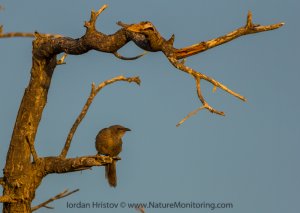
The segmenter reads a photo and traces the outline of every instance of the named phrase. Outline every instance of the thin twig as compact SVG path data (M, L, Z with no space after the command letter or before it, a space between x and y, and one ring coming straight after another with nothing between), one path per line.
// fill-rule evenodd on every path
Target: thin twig
M92 84L92 88L89 96L81 112L78 116L69 132L68 136L65 143L64 147L61 152L60 157L65 158L67 154L70 147L71 142L74 135L79 125L85 116L89 108L95 97L101 89L108 85L118 81L126 81L130 83L133 82L139 85L140 84L140 80L138 76L134 77L127 78L123 76L118 76L108 80L107 80L103 82L96 87L94 83Z
M75 189L77 190L74 190L70 192L67 191L69 190L66 190L60 193L44 202L38 205L31 208L31 210L32 212L38 210L38 209L43 207L53 209L53 207L51 207L47 206L47 204L56 200L63 198L72 194L79 191L79 189Z
M118 21L116 24L124 28L126 28L130 26L131 25L126 24L121 21Z
M64 53L62 57L57 61L57 65L61 65L66 64L65 60L68 55L69 54Z
M148 53L146 50L145 52L139 55L132 57L125 57L121 55L117 52L115 52L113 53L115 57L116 57L123 60L135 60L141 57L142 57Z
M104 5L95 13L96 17L96 18L109 6L106 4Z
M184 118L179 122L176 124L176 127L178 127L188 119L193 116L195 115L201 110L205 108L206 107L202 106L201 107L191 112Z
M90 20L85 22L84 26L88 29L94 30L95 28L95 24L98 17L108 6L109 5L104 4L106 5L104 5L97 11L92 10L91 13Z

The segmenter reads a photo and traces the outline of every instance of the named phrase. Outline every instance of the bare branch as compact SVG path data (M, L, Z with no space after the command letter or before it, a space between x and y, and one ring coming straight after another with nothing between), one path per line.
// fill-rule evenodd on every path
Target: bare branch
M207 109L212 113L218 114L223 116L225 115L224 112L223 112L216 110L209 105L205 100L203 96L201 91L200 80L201 80L200 77L197 77L195 78L196 82L197 94L199 99L202 103L204 107L205 108Z
M220 115L224 115L224 112L216 110L208 104L202 96L200 84L200 80L203 79L214 85L213 93L216 89L218 87L232 95L244 101L246 101L245 97L231 90L224 85L214 79L185 66L185 58L196 54L225 43L244 35L262 32L276 29L281 27L285 23L278 23L278 24L262 26L252 23L252 15L249 11L247 19L246 25L238 29L223 36L204 42L179 49L174 48L173 45L175 37L174 35L169 39L167 40L161 36L159 32L151 22L146 21L135 24L126 24L119 21L117 24L127 31L129 37L136 45L145 50L153 52L162 51L169 60L172 65L178 69L191 75L196 80L197 94L200 101L202 102L203 106L190 113L182 120L177 125L177 126L181 125L185 120L194 115L200 110L204 108L208 110L212 113L215 113ZM178 59L184 59L180 62Z
M84 156L73 158L50 157L47 157L43 158L43 159L45 174L58 173L67 173L85 170L92 168L90 167L99 166L104 166L104 165L112 163L113 160L120 160L120 158L116 157L103 156L99 155L93 155L91 156Z
M121 55L117 52L115 52L113 53L115 57L116 57L123 60L135 60L141 57L142 57L148 53L146 50L145 52L141 54L134 57L125 57Z
M203 106L202 106L195 110L191 112L184 118L179 122L176 125L176 127L178 127L188 119L193 116L197 114L200 110L204 109L204 108L208 110L212 113L218 114L223 116L225 115L224 112L220 111L217 110L210 106L205 100L202 94L201 90L200 81L201 79L199 77L195 77L196 82L197 94L200 101L202 102ZM214 91L216 87L217 86L214 86Z
M78 116L69 132L68 136L65 143L64 147L61 152L60 157L65 158L67 154L70 147L71 142L74 135L79 125L85 116L87 112L95 97L101 89L108 85L118 81L126 81L130 83L133 82L139 85L140 85L140 81L139 77L133 77L127 78L123 76L118 76L108 80L107 80L103 82L96 87L94 83L92 84L92 88L89 96L81 112Z
M70 192L69 193L67 189L66 190L60 193L44 202L38 205L31 208L31 210L32 212L38 210L38 209L43 207L53 209L53 207L48 207L47 204L49 204L49 203L59 199L63 198L79 191L79 189L74 190Z
M18 201L14 199L10 196L6 195L2 196L0 196L0 203L14 203Z
M91 13L90 20L85 22L86 31L84 35L80 38L75 39L68 37L51 38L49 37L40 37L36 39L36 43L38 44L38 48L35 48L33 52L35 56L44 58L45 57L51 57L64 52L71 55L78 55L83 54L91 50L94 50L109 53L114 53L116 52L127 43L130 41L124 29L119 30L113 34L107 35L96 30L95 24L98 16L108 6L105 5L97 11L92 11Z
M196 71L191 68L184 65L174 58L168 57L170 58L168 58L172 65L178 69L189 74L195 78L203 79L209 82L215 86L238 98L243 101L246 101L246 98L243 96L231 90L224 85L210 77L206 76L206 75ZM199 98L200 100L200 97Z
M262 32L276 29L281 27L284 23L263 26L252 23L252 16L251 12L248 13L246 25L223 36L204 42L179 49L173 48L174 36L167 40L162 37L151 22L143 22L136 24L125 24L121 22L116 23L123 28L112 35L106 35L96 30L95 24L99 16L108 6L104 5L97 11L92 11L91 13L90 20L85 22L86 34L82 37L78 39L74 39L65 37L51 38L45 39L42 34L36 34L39 45L40 44L39 48L34 48L34 54L42 57L46 56L48 57L63 52L70 54L82 54L92 49L104 52L112 53L118 58L126 60L133 60L143 56L141 55L129 58L119 55L117 51L128 42L131 40L142 49L154 52L161 51L166 55L171 63L177 68L193 76L197 82L197 94L204 107L214 114L224 115L224 113L216 110L207 104L201 94L200 81L202 78L214 85L214 88L218 87L236 97L244 101L246 101L245 97L229 89L224 85L215 80L184 65L184 61L180 62L178 60L204 51L214 47L225 43L244 35ZM61 153L61 157L66 157L73 135L84 116L85 115L79 115L78 120L76 120L67 138L64 148ZM6 36L0 31L2 36ZM58 61L59 64L64 62Z
M197 114L200 110L204 109L204 106L201 107L191 112L184 118L179 122L176 124L176 127L178 127L182 124L188 119L193 116Z
M96 21L98 17L108 6L109 5L104 4L106 5L104 5L97 11L92 10L91 13L90 20L85 22L84 26L88 29L95 30L95 27Z
M176 59L179 59L191 56L207 50L233 40L241 36L262 32L273 30L281 27L285 24L283 22L271 25L266 25L264 26L252 23L252 14L249 10L247 17L247 21L245 26L237 29L223 36L204 42L203 42L186 47L180 49L176 49L175 54Z
M21 37L28 37L32 38L35 37L35 33L23 32L14 32L4 33L3 30L3 25L0 25L0 38L4 38ZM57 38L63 37L61 36L63 35L56 34L40 34L46 37Z
M224 112L216 110L207 103L204 98L201 91L200 80L203 79L209 82L215 86L216 87L218 87L232 95L246 102L246 98L235 92L229 89L224 85L217 81L212 78L211 78L188 67L174 58L168 57L168 58L172 65L181 70L193 76L196 82L197 94L199 99L203 105L204 106L197 109L190 113L175 126L179 126L189 118L194 115L199 111L205 108L211 112L212 113L218 114L224 116Z
M130 25L124 23L120 21L119 20L116 24L122 27L126 28L130 26Z

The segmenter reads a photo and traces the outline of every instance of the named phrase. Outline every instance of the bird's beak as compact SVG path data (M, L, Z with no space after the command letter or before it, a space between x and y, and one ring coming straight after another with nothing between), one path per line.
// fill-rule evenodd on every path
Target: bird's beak
M124 131L130 131L132 130L128 128L124 128Z

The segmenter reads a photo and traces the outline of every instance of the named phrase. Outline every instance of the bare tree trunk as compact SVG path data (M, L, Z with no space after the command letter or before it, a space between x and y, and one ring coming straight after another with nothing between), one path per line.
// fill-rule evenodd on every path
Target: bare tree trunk
M33 200L35 192L45 174L43 174L43 170L40 166L38 161L33 163L31 161L31 157L30 144L33 145L39 123L41 119L43 110L46 104L48 92L50 85L53 72L56 65L56 57L51 57L46 59L38 58L37 59L34 54L30 81L28 86L25 91L19 110L11 140L11 144L7 156L6 165L4 171L4 179L6 183L4 187L4 195L14 195L13 199L17 200L19 202L11 203L4 203L4 212L31 212L31 201ZM38 44L34 43L34 48L38 48Z
M246 25L236 30L218 38L179 49L173 48L174 36L167 40L162 37L151 22L143 22L136 24L125 24L121 22L117 23L123 27L112 35L106 35L96 30L95 26L96 20L99 15L108 5L105 5L97 11L92 11L91 16L89 21L85 22L86 31L85 35L78 39L74 39L57 35L22 33L3 33L3 29L0 25L0 38L14 37L18 36L27 37L31 37L35 36L33 43L31 76L29 84L26 89L22 100L16 120L7 156L6 163L4 170L4 176L0 179L0 183L3 187L3 196L0 196L0 202L4 202L3 209L3 213L28 213L39 208L44 207L50 202L68 195L76 191L70 193L64 192L54 197L32 209L31 203L35 196L35 192L45 176L52 173L66 173L88 169L94 166L102 166L113 162L113 160L119 160L106 156L83 156L75 158L66 158L73 136L78 126L86 114L89 107L97 93L105 86L118 81L134 82L139 84L140 80L138 77L126 78L122 76L115 77L100 84L96 87L93 83L91 92L81 112L77 118L71 129L59 156L39 157L36 152L34 147L35 139L44 108L47 102L47 97L55 67L62 62L56 60L57 54L63 53L77 55L83 54L91 50L95 50L114 54L117 57L124 60L133 60L143 56L128 58L120 55L116 52L129 41L133 41L140 47L145 50L153 52L162 51L174 67L190 75L195 79L198 98L201 102L203 106L191 113L179 123L179 125L192 115L202 109L206 109L213 113L224 115L224 113L213 108L207 103L202 95L200 85L200 80L204 80L209 82L215 86L242 100L246 100L244 97L236 93L214 79L192 69L184 65L184 61L179 60L204 51L230 41L244 35L262 32L272 30L283 26L283 23L272 25L262 26L253 24L251 12L248 16Z

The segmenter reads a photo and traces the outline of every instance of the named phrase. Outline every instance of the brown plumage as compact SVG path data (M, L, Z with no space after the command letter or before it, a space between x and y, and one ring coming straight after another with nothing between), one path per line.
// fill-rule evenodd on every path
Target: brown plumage
M114 125L107 128L105 128L99 131L98 135L96 137L96 141L95 143L98 154L106 155L112 157L116 157L122 150L122 138L126 131L131 131L131 130L127 128L120 125ZM117 182L116 165L116 161L114 160L111 164L107 164L105 167L105 175L108 180L109 185L116 188Z

